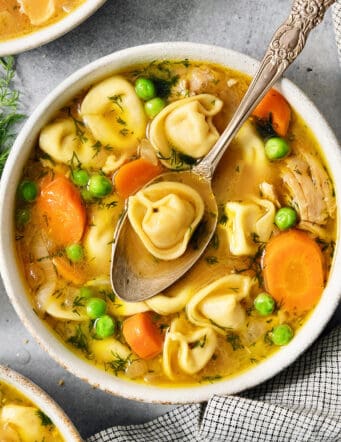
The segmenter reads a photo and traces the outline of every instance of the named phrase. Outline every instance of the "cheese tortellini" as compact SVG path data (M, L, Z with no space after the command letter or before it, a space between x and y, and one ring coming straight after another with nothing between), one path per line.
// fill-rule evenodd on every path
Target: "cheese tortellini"
M129 198L128 209L128 215L130 223L147 250L155 257L164 260L170 260L175 259L182 255L185 251L192 234L202 218L204 213L204 203L198 192L185 184L173 182L160 182L151 185L141 190L135 195Z
M255 198L250 201L240 202L228 202L225 206L225 211L228 219L225 230L226 229L230 250L233 255L254 255L258 249L259 243L268 241L272 233L275 214L275 206L270 200Z
M224 334L226 328L237 329L241 327L245 322L246 314L244 309L239 302L249 294L252 286L252 280L249 276L231 274L223 277L205 287L200 290L191 298L186 307L186 310L189 321L198 326L202 327L207 326L211 327L218 333Z
M77 129L74 120L70 117L65 118L59 118L46 126L42 130L39 139L39 147L50 156L54 161L69 164L76 158L85 166L90 166L93 162L94 151L92 147L95 141L87 138L82 141L77 135Z
M183 167L174 156L175 152L197 159L202 157L207 154L219 138L219 134L212 121L212 117L220 111L223 105L222 101L213 95L206 94L199 95L179 100L172 103L165 107L153 120L150 125L149 138L151 143L157 152L162 162L166 167L177 169Z
M168 378L175 379L183 373L191 375L196 373L205 367L212 357L216 349L217 343L217 338L215 333L211 327L190 327L187 321L182 318L177 318L172 321L170 328L166 334L163 352L163 369Z
M16 404L13 403L3 406L0 416L0 440L6 442L18 441L23 442L32 442L44 440L51 441L53 436L51 433L51 426L43 426L39 414L39 409L33 406L28 406ZM58 440L62 440L59 437Z
M118 202L116 195L110 195L107 197L103 198L99 204L94 204L90 212L90 223L85 235L83 244L87 258L88 256L89 267L94 275L109 275L110 267L112 243L114 230L116 224L123 208L121 203Z
M249 172L256 176L262 176L264 180L270 172L271 174L271 164L267 158L265 152L263 140L259 136L255 128L250 121L246 121L238 132L230 149L236 150L241 157L241 162L239 165L240 171L247 166L248 173Z
M144 138L147 122L147 118L142 103L136 95L133 85L121 76L115 75L103 81L92 87L83 100L80 111L84 121L92 133L94 138L104 145L120 150L128 150L132 153L135 151L140 139Z

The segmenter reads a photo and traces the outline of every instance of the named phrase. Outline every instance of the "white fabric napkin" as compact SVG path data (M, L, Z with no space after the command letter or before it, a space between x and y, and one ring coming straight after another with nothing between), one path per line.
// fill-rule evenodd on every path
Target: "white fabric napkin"
M148 423L134 426L118 426L103 431L89 438L87 442L200 442L270 442L306 441L319 442L334 442L341 440L341 325L313 346L290 367L269 381L253 389L244 392L240 395L227 397L215 396L206 404L195 404L180 406L168 413Z
M208 403L180 406L161 417L145 424L133 426L119 426L107 429L89 438L88 442L229 442L282 442L293 441L332 442L341 441L341 328L340 326L317 343L290 367L269 381L251 390L244 392L238 396L214 396ZM334 4L332 12L337 45L341 64L341 0Z
M332 14L333 20L336 39L336 43L338 48L339 57L340 65L341 63L341 0L339 0L333 5L332 10Z

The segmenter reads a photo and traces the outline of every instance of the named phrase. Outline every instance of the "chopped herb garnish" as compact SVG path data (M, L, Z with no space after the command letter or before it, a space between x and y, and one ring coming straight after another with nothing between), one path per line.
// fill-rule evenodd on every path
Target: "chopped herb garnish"
M91 147L94 151L94 154L92 158L95 158L99 153L102 147L102 145L100 141L96 141Z
M124 121L121 117L117 117L116 119L117 123L121 125L125 125L127 124L126 121Z
M228 217L225 212L225 205L223 204L219 204L218 209L218 223L225 226L227 224L228 218Z
M36 413L38 417L39 417L41 421L41 425L44 426L52 426L54 425L52 421L43 411L39 410L37 410Z
M123 99L122 101L123 94L119 94L108 97L111 102L118 106L121 111L123 112L123 108L122 103L123 105Z
M229 332L226 336L227 343L228 341L232 347L233 351L239 350L244 348L244 346L242 343L239 335L235 333L231 332Z
M208 256L205 258L206 262L210 265L213 265L218 263L218 258L215 256Z
M202 338L190 344L190 348L193 349L197 347L203 348L205 346L207 337L206 334L202 337Z
M171 145L170 150L170 154L167 158L159 151L157 154L158 158L165 161L168 161L171 168L176 170L183 169L187 169L192 167L196 164L198 160L192 157L182 153L178 151L173 147Z
M70 337L70 338L66 341L70 343L75 347L81 350L86 353L89 353L88 341L86 336L83 331L81 325L79 324L76 328L76 330L75 335Z
M117 376L119 372L124 372L131 361L131 356L133 355L129 354L126 358L124 358L120 355L117 353L112 352L113 358L113 360L108 363L108 364L112 370L113 370L115 375Z
M223 378L222 377L221 375L215 375L213 376L206 376L202 377L202 381L207 381L211 383L212 383Z
M210 242L211 247L216 250L219 248L219 237L217 232L215 232Z

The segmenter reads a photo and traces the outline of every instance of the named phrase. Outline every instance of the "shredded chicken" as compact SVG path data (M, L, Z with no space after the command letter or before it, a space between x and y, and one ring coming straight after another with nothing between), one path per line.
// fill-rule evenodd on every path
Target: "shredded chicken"
M307 152L302 152L302 156L298 157L289 157L285 162L285 168L281 175L284 183L290 194L291 202L298 210L300 217L300 222L299 227L303 229L307 230L320 237L321 230L319 226L326 224L329 217L334 218L335 214L335 199L333 193L333 188L329 177L327 173L315 157Z
M210 82L215 82L215 77L213 72L209 69L204 69L199 67L197 68L193 68L190 72L188 78L188 88L190 93L192 92L198 94L205 90Z
M261 193L261 197L266 199L272 202L275 206L280 207L280 204L278 200L278 197L275 192L273 184L271 184L267 182L264 182L260 183L259 188Z

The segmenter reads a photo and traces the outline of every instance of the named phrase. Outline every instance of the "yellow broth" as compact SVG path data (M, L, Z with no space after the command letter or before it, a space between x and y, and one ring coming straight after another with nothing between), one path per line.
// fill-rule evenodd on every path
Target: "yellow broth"
M261 317L252 304L256 296L265 290L262 272L262 257L265 244L253 236L254 254L237 256L230 252L226 230L227 218L224 208L225 203L265 198L259 184L266 182L273 186L277 207L285 206L291 198L281 181L285 159L275 161L261 160L249 160L244 157L242 139L237 137L231 144L218 167L212 184L219 207L218 224L215 235L201 259L180 281L163 293L172 305L175 296L190 290L191 294L185 302L170 312L154 306L160 301L127 306L112 292L109 282L111 238L115 227L122 213L125 201L114 192L100 200L83 200L87 215L87 228L81 242L85 248L85 258L79 263L69 264L78 277L64 279L52 263L55 257L65 257L65 250L57 245L44 233L39 255L35 254L38 246L33 241L46 226L39 217L35 202L28 204L18 200L17 211L28 207L31 219L24 225L17 225L16 242L19 256L35 311L67 346L72 351L89 362L117 376L148 384L167 386L188 385L215 381L237 375L264 360L279 348L269 338L274 326L288 323L295 333L302 325L311 311L289 311L278 303L273 313ZM215 350L205 365L191 374L176 367L172 376L165 374L165 352L146 360L139 358L128 345L122 333L122 323L132 314L147 310L164 337L167 333L171 324L178 320L184 324L188 334L194 333L199 327L188 319L188 303L198 292L226 275L241 275L253 281L247 295L238 302L246 317L241 326L221 328L212 322L216 341ZM242 73L214 64L184 60L180 61L156 61L148 65L136 66L120 75L133 84L138 77L153 78L169 104L204 93L212 94L223 102L222 110L212 119L220 134L228 122L245 92L250 79ZM47 177L62 174L67 176L80 165L78 157L73 155L67 164L53 160L36 146L23 172L23 178L39 183ZM87 317L85 311L86 299L80 296L82 286L90 287L94 295L107 301L107 313L117 322L114 337L99 339L94 334L94 321ZM298 158L303 151L312 154L324 171L325 166L320 155L320 148L311 131L293 109L287 138L291 148L290 158ZM87 90L77 96L54 116L52 122L72 119L79 142L84 146L94 136L80 111ZM123 157L122 163L106 175L111 179L122 165L138 157L142 150L121 150L96 141L91 147L95 163L86 168L90 174L96 173L110 155L115 154L118 161ZM330 216L320 228L319 234L309 232L319 245L325 260L325 282L331 264L335 240L336 219ZM51 295L56 314L50 314L42 307L37 294L51 276L55 280ZM256 121L251 118L247 123L246 144L254 139L264 144L264 139L258 134ZM87 254L91 235L100 236L106 228L106 242L99 243L95 258ZM171 265L171 261L160 262L147 252L142 264L146 270L149 264ZM203 341L198 340L189 344L189 350L205 346L206 334ZM113 95L117 113L121 105L118 96ZM278 228L273 224L271 235L278 235ZM148 139L150 125L149 121L145 135ZM191 245L196 241L194 233ZM65 319L59 318L66 312ZM138 259L142 257L134 251Z
M56 427L48 416L19 391L12 386L0 380L0 440L5 441L9 440L11 441L44 442L62 442L64 440Z
M8 40L33 33L62 19L84 2L84 0L55 0L55 9L54 13L40 24L32 24L28 15L22 12L19 3L15 0L0 0L0 41Z

